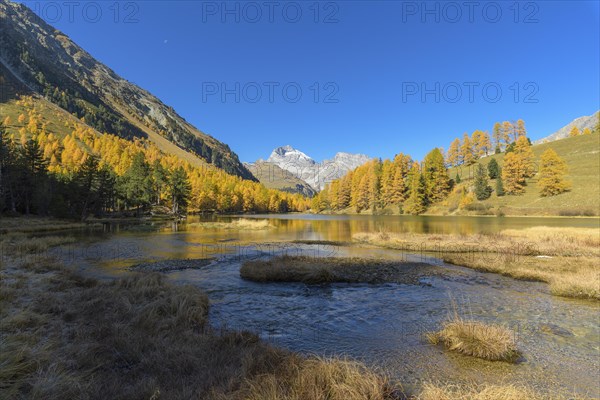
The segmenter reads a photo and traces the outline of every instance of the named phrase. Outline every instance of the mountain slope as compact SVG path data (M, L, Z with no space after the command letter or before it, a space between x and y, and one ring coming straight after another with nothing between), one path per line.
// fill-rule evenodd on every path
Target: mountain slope
M555 132L544 138L534 141L535 144L543 143L566 138L568 137L571 130L574 126L578 127L581 132L586 128L588 128L591 130L598 124L600 117L600 110L594 114L589 116L584 116L577 118Z
M354 154L339 152L335 155L333 159L321 161L320 164L304 153L288 145L274 149L270 156L266 161L271 164L275 165L288 172L293 176L302 180L318 191L322 190L327 183L344 175L349 171L369 161L370 157L360 154Z
M293 175L289 172L280 168L278 165L260 160L254 163L245 163L245 165L261 183L268 188L275 189L291 193L298 193L308 197L312 197L317 193L309 184Z
M161 150L191 160L199 158L242 178L256 180L227 145L200 131L187 122L172 109L148 92L120 77L109 68L96 60L88 53L69 39L66 35L50 26L24 5L0 0L0 61L4 66L3 75L12 75L23 84L18 89L6 91L21 94L24 88L43 95L47 99L80 118L100 132L109 132L128 139L147 138L157 144Z

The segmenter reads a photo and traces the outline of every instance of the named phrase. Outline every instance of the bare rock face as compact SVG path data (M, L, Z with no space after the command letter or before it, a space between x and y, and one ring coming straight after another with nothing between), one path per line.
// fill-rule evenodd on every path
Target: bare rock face
M100 132L108 132L128 139L144 137L154 141L161 148L161 140L167 139L178 147L206 162L242 178L256 180L231 149L225 144L197 129L176 113L174 109L164 104L149 92L122 78L75 43L67 36L46 23L25 5L4 0L0 0L0 64L31 91L40 95L80 118Z
M341 177L350 171L370 160L370 157L362 154L354 154L339 152L331 159L323 161L319 163L301 151L288 145L274 149L270 156L265 162L276 165L283 170L288 172L293 176L305 182L316 191L322 190L326 184Z
M536 144L548 142L566 138L569 137L570 132L575 125L582 132L586 128L593 130L595 126L599 123L600 117L600 110L594 114L589 116L583 116L575 119L557 131L546 137L533 142Z

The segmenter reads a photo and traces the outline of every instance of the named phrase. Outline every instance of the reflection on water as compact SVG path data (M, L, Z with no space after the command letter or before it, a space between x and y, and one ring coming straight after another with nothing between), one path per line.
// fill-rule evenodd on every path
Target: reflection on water
M456 233L465 234L539 225L597 227L598 219L532 218L489 218L358 216L288 216L254 216L269 219L274 228L256 231L205 229L196 225L163 223L143 226L112 226L101 240L70 246L72 263L98 276L119 274L127 271L126 267L145 261L172 259L222 257L220 262L199 269L174 272L166 275L175 281L197 285L207 292L211 301L211 320L213 325L255 331L265 339L294 350L310 353L347 355L384 368L410 388L428 380L474 380L522 382L547 392L562 389L598 397L600 393L597 373L600 369L600 309L596 303L571 300L550 296L546 284L518 281L500 276L442 264L447 272L440 276L429 277L419 285L386 284L382 285L346 284L307 286L303 284L260 284L239 279L239 268L244 259L295 251L306 255L363 256L410 259L409 255L390 250L325 245L289 244L293 240L320 240L349 241L354 233L379 230L403 232ZM422 332L435 329L451 310L451 296L463 312L480 320L505 324L517 331L519 345L526 358L521 364L493 363L447 353L423 341ZM219 217L220 222L234 217Z

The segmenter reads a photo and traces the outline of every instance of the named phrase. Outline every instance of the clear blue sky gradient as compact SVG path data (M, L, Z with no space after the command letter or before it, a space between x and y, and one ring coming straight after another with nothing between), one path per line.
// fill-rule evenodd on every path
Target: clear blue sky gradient
M491 130L495 121L524 119L531 139L544 137L577 117L594 113L600 106L600 6L598 1L552 1L520 2L477 2L472 12L464 3L430 2L425 6L434 13L423 13L423 2L365 1L303 2L275 5L272 16L262 0L254 3L227 2L228 9L239 7L239 23L235 14L221 15L224 2L180 1L157 1L119 2L116 16L114 1L98 2L84 10L82 0L71 15L60 0L61 16L44 2L23 2L124 78L150 91L198 128L228 144L245 162L267 157L274 147L290 144L319 160L333 156L338 150L385 158L403 151L420 160L432 147L447 147L453 138L476 129ZM224 98L206 91L224 84L231 90L240 83L239 103L231 93ZM282 87L292 82L302 89L302 98L294 104L295 87L289 86L286 101ZM262 96L253 104L256 94L254 82L262 87ZM267 82L278 82L270 100ZM421 98L422 85L433 92ZM474 87L472 102L469 98L469 81ZM498 86L503 96L493 103ZM328 98L334 103L323 101L335 88L339 91ZM96 9L102 10L102 17L96 18ZM298 6L303 16L295 18ZM262 9L258 18L255 5Z

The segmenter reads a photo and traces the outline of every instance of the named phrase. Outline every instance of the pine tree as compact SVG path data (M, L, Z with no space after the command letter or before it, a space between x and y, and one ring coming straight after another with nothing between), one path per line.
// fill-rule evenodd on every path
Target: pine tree
M122 191L125 197L127 205L137 207L138 215L141 208L144 208L150 204L152 193L152 189L151 170L142 152L139 152L134 155L132 163L130 167L122 178L121 183Z
M152 164L152 180L153 196L156 201L156 204L160 205L161 197L169 183L169 175L168 171L164 168L158 159Z
M36 140L30 138L22 149L22 158L25 169L21 189L24 197L25 213L28 214L33 211L34 206L37 205L38 212L43 213L48 205L47 190L48 190L46 178L47 178L47 166L48 162L43 158L43 151Z
M101 215L110 209L114 209L116 197L116 182L117 178L115 173L109 166L105 164L98 170L98 201L96 205L96 214Z
M177 167L171 174L168 180L168 191L172 205L172 213L176 215L179 214L179 211L187 206L191 191L191 186L189 182L187 174L183 167Z
M496 180L496 184L495 191L497 196L500 197L505 195L505 192L502 177L501 170Z
M586 129L585 127L582 134L585 135L591 134L593 132L589 129L591 128L586 127Z
M454 181L455 179L455 183L457 184L461 183L461 178L459 174L458 173L457 171Z
M541 155L540 162L540 176L538 182L541 196L553 196L566 191L570 188L571 184L564 179L567 172L567 167L565 161L559 157L557 153L553 149L549 148Z
M460 164L461 164L461 155L460 148L461 144L460 139L456 138L452 142L448 150L447 155L447 164L451 166L456 166Z
M475 195L478 200L484 200L490 197L492 190L488 183L488 179L486 171L482 164L478 164L476 168L475 175Z
M82 221L88 217L90 208L93 208L98 200L99 181L98 180L98 160L95 156L89 155L86 160L76 174L74 180L76 187L76 191L78 199L78 211Z
M420 171L419 163L414 163L409 174L410 178L410 194L404 205L403 210L409 214L418 215L425 211L427 202L426 197L426 183L424 178Z
M495 179L499 177L500 173L500 169L496 159L492 158L488 164L487 166L489 178L491 179Z
M424 160L423 170L422 174L425 181L427 199L432 203L433 203L443 200L447 195L450 189L449 184L450 180L444 163L444 159L440 149L436 148L427 154Z
M573 126L571 130L570 131L569 135L570 137L579 136L581 134L579 128L577 126Z

